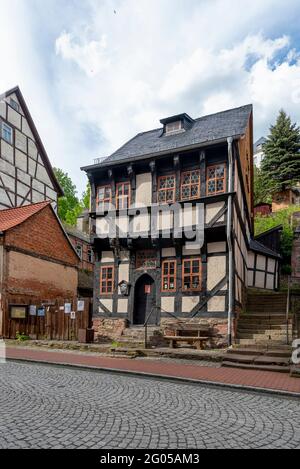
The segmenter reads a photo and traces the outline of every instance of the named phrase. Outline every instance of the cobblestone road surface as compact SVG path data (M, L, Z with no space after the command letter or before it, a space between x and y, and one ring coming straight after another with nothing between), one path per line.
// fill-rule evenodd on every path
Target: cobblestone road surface
M300 401L252 393L164 381L57 367L9 362L0 366L0 448L160 448L249 448L300 448Z

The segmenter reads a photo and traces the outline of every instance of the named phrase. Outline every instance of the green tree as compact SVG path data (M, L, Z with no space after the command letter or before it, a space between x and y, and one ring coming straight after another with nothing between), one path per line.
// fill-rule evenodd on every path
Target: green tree
M291 122L291 118L281 109L277 118L275 125L271 126L269 135L266 142L263 147L265 155L261 166L264 179L266 185L271 192L279 192L290 187L300 180L300 131L296 124Z
M89 183L87 183L86 191L84 192L83 192L82 196L81 203L84 209L88 209L90 208L90 204L91 188Z
M291 259L292 246L294 235L294 227L292 223L293 214L300 211L300 207L291 205L291 206L285 209L280 210L274 213L267 217L259 215L255 216L255 235L258 235L282 224L283 228L281 239L281 253L283 260L284 271L288 271L288 266L290 269Z
M83 208L77 196L77 192L76 188L68 174L64 172L58 168L54 168L55 175L64 192L64 196L59 198L58 203L58 214L61 220L66 223L70 225L75 226L77 217L81 213Z
M272 198L268 185L266 185L263 173L261 169L255 166L254 167L254 204L256 205L260 203L270 203L272 202Z

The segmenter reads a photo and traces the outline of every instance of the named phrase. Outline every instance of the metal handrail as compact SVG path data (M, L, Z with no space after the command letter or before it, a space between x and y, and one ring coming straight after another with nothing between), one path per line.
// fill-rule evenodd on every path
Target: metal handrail
M289 322L290 304L290 282L291 278L292 277L288 276L288 280L287 297L286 314L286 335L287 345L289 345Z
M147 342L148 324L149 321L152 314L154 310L158 310L159 309L160 311L165 313L169 315L178 321L178 317L177 317L173 314L165 310L159 306L156 305L151 308L150 312L146 318L146 320L144 324L145 331L144 340L145 349L146 349L148 345Z

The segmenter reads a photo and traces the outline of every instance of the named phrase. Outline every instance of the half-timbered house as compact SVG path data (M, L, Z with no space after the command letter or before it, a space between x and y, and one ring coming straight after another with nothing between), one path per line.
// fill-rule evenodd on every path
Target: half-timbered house
M57 198L63 194L62 190L55 176L47 154L19 87L16 87L0 95L0 210L10 208L17 207L49 200L55 209L57 204Z
M194 119L185 113L163 119L159 128L138 134L109 157L96 160L94 164L84 168L90 181L92 190L92 205L91 212L93 239L96 256L94 283L94 325L104 328L106 320L110 331L122 331L122 321L130 325L162 324L175 317L190 321L204 321L212 324L221 342L231 342L234 335L236 317L245 305L247 288L277 289L279 255L253 238L253 126L252 105L245 106ZM199 228L203 227L203 237L197 235Z

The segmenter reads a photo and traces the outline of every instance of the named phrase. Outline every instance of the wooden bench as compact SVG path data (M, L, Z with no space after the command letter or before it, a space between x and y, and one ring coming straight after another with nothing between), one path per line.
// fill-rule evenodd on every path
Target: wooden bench
M211 328L208 324L204 324L186 323L176 322L178 323L171 324L167 327L168 331L172 331L175 335L164 335L164 338L169 341L170 348L176 348L177 342L186 342L190 344L195 345L197 349L203 349L204 345L209 339L210 332Z
M197 350L202 350L203 348L203 344L210 338L208 337L185 336L183 335L181 336L177 335L175 336L164 336L165 339L169 341L169 347L172 348L176 348L177 341L178 342L185 342L193 344L191 345L196 345Z

